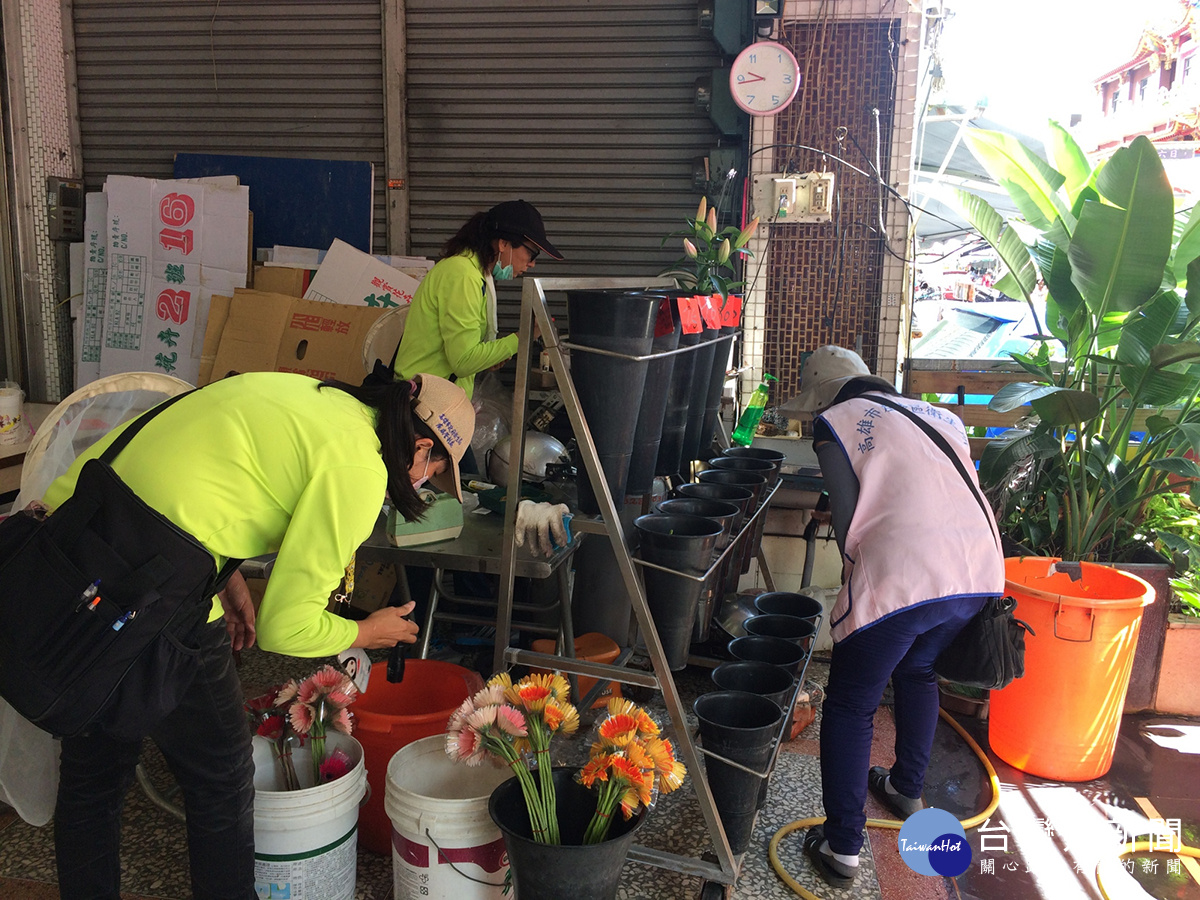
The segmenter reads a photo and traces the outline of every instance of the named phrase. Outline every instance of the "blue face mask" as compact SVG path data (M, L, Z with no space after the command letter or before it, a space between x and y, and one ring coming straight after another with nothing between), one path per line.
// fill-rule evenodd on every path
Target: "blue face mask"
M493 267L492 274L494 281L500 281L511 280L514 276L513 267L511 263L512 259L512 250L510 246L510 263L505 266L501 266L499 254Z

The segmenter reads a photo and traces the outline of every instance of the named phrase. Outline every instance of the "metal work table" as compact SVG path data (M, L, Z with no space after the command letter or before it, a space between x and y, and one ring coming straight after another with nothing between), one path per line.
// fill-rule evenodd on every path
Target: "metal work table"
M358 559L434 569L428 607L422 629L418 656L424 659L428 655L434 619L463 624L497 626L497 599L463 596L451 593L442 586L444 572L452 571L501 575L505 527L504 517L495 513L484 514L465 513L463 531L454 539L412 546L393 546L385 533L385 517L381 516L371 536L357 551ZM535 555L528 547L514 548L515 576L542 580L554 576L557 581L557 599L552 604L514 603L513 611L520 614L557 612L559 620L557 628L535 623L512 622L517 629L557 636L561 654L570 657L574 656L574 637L570 605L569 566L564 565L577 550L584 536L577 533L567 547L556 549L550 557ZM439 612L438 606L443 599L479 611L475 613ZM407 581L402 576L399 580L403 591L407 592ZM497 635L497 644L507 643L507 636Z

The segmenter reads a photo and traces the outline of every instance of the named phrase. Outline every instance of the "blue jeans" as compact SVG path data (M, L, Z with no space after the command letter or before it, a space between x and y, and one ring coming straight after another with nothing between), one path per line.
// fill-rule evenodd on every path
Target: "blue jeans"
M196 900L254 900L253 767L250 730L243 708L243 694L222 620L199 626L188 643L200 646L200 670L179 706L150 731L182 791L185 802L193 895ZM59 886L62 900L119 900L120 865L119 856L121 807L133 781L141 747L141 741L117 741L101 733L62 740L60 777L54 827Z
M864 810L875 713L890 677L893 685L896 760L890 771L893 788L913 799L921 796L938 716L939 700L933 668L935 659L983 605L984 597L965 597L931 602L907 608L858 631L834 645L822 714L820 741L823 802L827 819L823 828L832 852L854 856L861 849L866 818Z

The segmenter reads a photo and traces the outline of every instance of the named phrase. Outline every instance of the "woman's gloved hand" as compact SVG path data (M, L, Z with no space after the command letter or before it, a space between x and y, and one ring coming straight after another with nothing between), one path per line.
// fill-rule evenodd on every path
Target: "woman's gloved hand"
M518 546L523 546L528 541L531 552L549 557L556 547L564 547L569 544L571 539L567 522L571 514L569 508L564 504L536 503L530 500L522 500L518 505L515 540Z

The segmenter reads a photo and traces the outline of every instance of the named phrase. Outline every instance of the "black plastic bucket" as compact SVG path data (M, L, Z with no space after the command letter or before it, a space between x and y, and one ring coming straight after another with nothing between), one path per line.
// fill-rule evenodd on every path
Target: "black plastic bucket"
M800 666L808 655L807 651L798 644L778 637L748 634L730 641L728 648L729 652L735 659L764 661L784 668L790 672L797 673Z
M701 472L698 477L701 483L731 484L748 488L753 492L753 501L747 506L746 516L754 515L769 488L768 478L764 474L733 468L712 468ZM743 537L740 556L736 550L731 552L740 561L740 565L730 565L730 576L739 575L748 571L750 561L760 546L762 530L765 524L765 515L755 523L754 530ZM737 590L735 582L733 590Z
M786 711L795 689L795 674L780 666L759 660L734 660L721 663L711 672L711 679L719 690L753 693L771 699L782 710Z
M715 500L682 497L662 501L657 507L659 514L700 516L722 524L722 532L716 541L715 552L721 552L731 540L734 523L741 515L738 507L733 504ZM711 622L723 593L726 568L729 560L729 555L709 577L704 584L697 606L697 614L691 640L694 644L708 640Z
M680 355L670 355L648 361L645 384L646 388L642 394L629 467L626 490L630 494L645 494L651 491L657 464L665 413L669 398L669 386L675 364ZM677 304L673 294L658 292L662 297L656 320L652 351L658 353L675 350L678 346L681 334L681 323Z
M772 757L775 738L781 727L783 713L775 702L766 697L741 691L717 691L702 695L695 701L693 708L699 722L700 737L703 748L763 774L761 778L706 755L705 764L707 778L731 851L735 854L743 852L749 845L760 794Z
M823 606L819 600L802 593L777 591L760 594L754 600L755 609L762 614L778 614L796 617L816 625L818 618L823 615Z
M783 614L760 614L746 618L743 627L748 635L770 636L784 639L798 645L806 652L810 650L816 633L816 627L813 622Z
M720 523L696 516L656 514L638 517L634 523L638 533L638 554L641 559L683 573L700 576L709 568L717 540L723 530ZM648 605L670 669L677 670L686 667L699 599L704 587L703 582L647 567L640 567Z
M648 363L616 358L580 350L572 352L571 367L572 378L614 502L621 503L626 493L627 477ZM655 323L663 294L640 291L586 291L568 291L567 298L571 343L634 356L648 355L652 349ZM581 467L578 482L579 505L582 511L592 514L600 512L591 482Z
M575 769L560 767L552 771L562 845L548 845L534 841L524 798L517 778L509 779L493 790L488 805L490 817L502 833L513 877L514 896L526 900L613 900L616 896L623 866L637 831L647 818L645 806L630 820L614 815L607 839L596 844L584 845L582 839L596 808L598 794L575 781Z
M771 486L779 480L782 466L787 457L783 452L768 448L738 446L734 445L724 450L722 456L730 458L744 458L768 461L774 463L774 476L770 481Z

